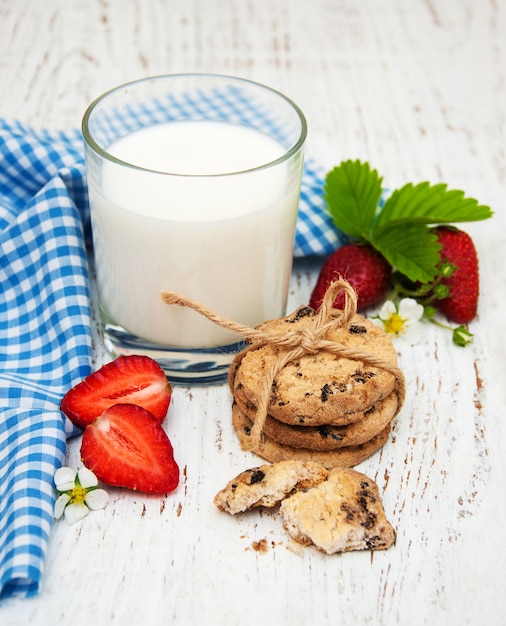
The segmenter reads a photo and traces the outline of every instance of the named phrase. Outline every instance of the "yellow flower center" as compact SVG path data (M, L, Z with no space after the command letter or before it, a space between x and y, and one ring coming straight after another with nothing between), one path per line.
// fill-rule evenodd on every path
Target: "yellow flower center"
M76 485L72 490L70 494L70 503L76 503L80 504L84 503L85 498L87 494L87 490L85 488Z
M405 327L407 320L399 315L396 311L390 315L384 322L384 327L386 332L393 335L397 336L402 333L405 333Z

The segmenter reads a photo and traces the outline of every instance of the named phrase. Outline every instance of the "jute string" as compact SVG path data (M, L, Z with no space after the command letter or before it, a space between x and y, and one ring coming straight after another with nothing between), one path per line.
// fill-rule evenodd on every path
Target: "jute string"
M396 378L396 390L399 398L398 411L404 402L405 389L404 376L396 364L370 353L350 348L329 339L328 335L337 329L348 327L357 310L357 297L355 291L347 281L339 279L329 285L321 305L309 324L303 328L293 330L281 335L267 328L259 329L246 326L220 316L203 304L178 293L162 291L161 296L164 303L191 308L214 323L245 338L249 345L237 356L233 366L234 373L245 354L250 350L257 349L265 344L275 347L276 357L269 371L264 373L256 417L251 432L246 449L254 451L258 449L267 415L273 384L278 374L288 363L308 354L314 354L323 350L340 357L364 362L371 366L391 372ZM336 297L342 291L345 296L345 303L342 310L336 310L332 305ZM233 381L229 374L229 383L232 389Z

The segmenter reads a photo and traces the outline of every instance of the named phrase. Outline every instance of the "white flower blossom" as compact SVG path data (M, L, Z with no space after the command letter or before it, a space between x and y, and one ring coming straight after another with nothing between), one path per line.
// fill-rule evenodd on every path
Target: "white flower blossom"
M374 320L378 325L382 326L387 334L391 335L393 339L411 345L418 343L421 339L423 330L421 319L424 313L424 307L412 298L405 298L400 300L398 307L393 301L389 300L384 303L378 315Z
M72 524L82 519L88 514L90 510L98 510L104 508L108 502L108 493L104 490L98 487L98 480L94 473L87 468L83 467L76 471L68 467L61 467L55 472L54 479L56 489L60 494L56 501L54 509L54 518L59 519L64 515L67 522Z

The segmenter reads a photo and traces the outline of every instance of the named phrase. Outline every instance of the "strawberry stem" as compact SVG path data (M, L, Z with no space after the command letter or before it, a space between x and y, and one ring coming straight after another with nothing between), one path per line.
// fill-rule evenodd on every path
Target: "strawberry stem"
M473 341L473 334L463 325L454 328L448 325L442 323L434 318L431 318L427 320L433 324L439 327L452 332L452 339L454 344L459 347L465 347Z

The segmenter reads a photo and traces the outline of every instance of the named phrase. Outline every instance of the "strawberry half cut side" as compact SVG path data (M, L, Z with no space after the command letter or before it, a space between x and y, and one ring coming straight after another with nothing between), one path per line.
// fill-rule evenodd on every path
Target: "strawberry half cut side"
M127 488L150 494L163 494L173 491L179 483L179 468L174 458L172 445L160 422L150 413L139 406L127 404L118 404L109 408L90 425L85 428L81 445L81 457L85 466L96 474L98 479L108 485Z
M163 421L167 413L171 398L172 390L165 374L157 362L149 357L140 355L121 356L103 366L67 392L63 398L60 407L63 413L76 425L84 427L90 424L108 408L119 403L135 404L150 412L159 422Z

